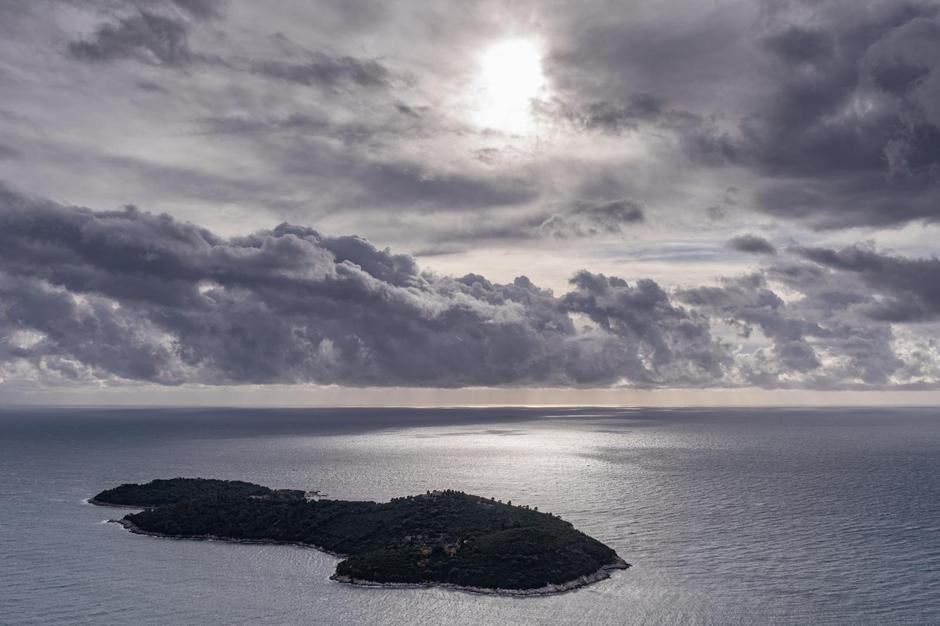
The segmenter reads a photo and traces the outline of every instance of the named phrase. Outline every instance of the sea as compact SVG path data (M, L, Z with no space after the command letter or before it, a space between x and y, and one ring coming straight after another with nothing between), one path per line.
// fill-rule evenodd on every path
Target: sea
M316 409L136 408L7 408L0 409L0 624L381 624L385 625L634 624L940 624L940 408L723 409L577 408ZM376 500L449 488L532 506L558 515L616 550L632 567L594 585L554 596L520 598L483 595L438 588L400 589L354 587L328 580L338 559L309 548L139 537L108 521L128 511L88 505L86 499L108 486L180 476L247 480L274 487L319 490L332 498Z

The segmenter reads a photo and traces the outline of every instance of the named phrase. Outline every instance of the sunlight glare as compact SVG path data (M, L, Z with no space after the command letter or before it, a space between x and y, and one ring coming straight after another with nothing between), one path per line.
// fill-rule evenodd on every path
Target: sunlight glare
M474 119L482 127L517 134L526 134L534 130L531 108L532 100L539 97L546 87L546 80L542 70L542 55L539 47L533 40L515 39L501 42L491 46L481 55L479 92L482 97Z

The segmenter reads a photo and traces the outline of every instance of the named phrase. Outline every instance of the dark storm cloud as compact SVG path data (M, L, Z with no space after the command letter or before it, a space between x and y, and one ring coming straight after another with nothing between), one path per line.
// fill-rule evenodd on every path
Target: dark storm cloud
M557 25L551 53L547 60L550 74L566 101L624 103L627 108L639 97L655 101L659 109L666 103L682 98L685 91L699 91L717 79L725 78L728 69L740 66L738 43L751 18L748 11L732 3L710 3L706 5L691 5L681 2L663 2L656 6L638 6L639 11L612 11L603 6L584 11L572 5L569 13L559 12L561 20Z
M566 212L554 214L541 223L539 230L540 234L559 238L586 237L601 234L620 234L625 226L645 221L645 207L640 203L631 199L621 199L597 203L580 202L575 204L573 208Z
M935 221L940 217L940 118L931 115L932 98L925 88L928 80L940 81L940 24L937 3L880 2L859 13L857 2L833 2L817 6L812 18L813 26L786 25L762 39L773 83L768 99L742 124L741 161L780 181L767 184L759 194L759 208L778 216L804 219L815 226L829 228L866 224L889 225L916 219Z
M615 102L597 101L575 106L557 100L551 103L536 103L536 113L551 118L567 121L581 129L601 131L617 135L626 130L636 130L641 123L657 121L664 112L664 103L662 99L652 94L635 94L627 97L625 102Z
M571 280L572 290L558 297L522 276L507 284L497 284L476 273L457 278L422 272L412 257L381 250L360 237L328 237L306 227L282 224L274 229L228 239L164 215L151 215L133 207L103 212L66 206L4 189L0 196L0 328L3 334L1 359L67 379L98 380L116 378L175 384L301 383L420 386L531 385L737 386L744 385L838 388L858 384L887 386L899 370L916 376L930 361L910 362L894 352L891 324L872 307L936 271L935 260L921 262L853 251L795 250L800 261L780 261L762 272L672 294L648 278L631 284L621 278L580 271ZM771 346L744 353L714 335L718 320L748 338L756 328ZM798 301L785 301L770 287L773 281L803 294ZM923 308L936 307L936 296L925 287L918 294ZM866 293L857 287L866 282L876 287ZM590 326L578 327L576 319L590 320ZM921 272L902 281L904 272Z
M720 287L701 287L684 291L680 296L681 300L702 310L709 311L736 324L744 336L749 336L755 326L773 343L773 364L784 372L804 373L817 369L820 364L813 348L806 338L824 334L824 330L812 322L808 322L790 313L782 299L767 287L765 279L762 275L757 274L728 280Z
M617 369L631 371L630 379L648 385L672 380L684 385L697 385L721 379L731 359L711 337L708 319L674 305L666 292L654 280L642 279L632 286L622 279L581 271L570 280L575 290L563 296L561 301L566 310L586 315L602 329L619 339L608 347L611 351L624 350L618 357L628 360ZM610 367L609 363L602 360L590 364L592 372Z
M420 272L411 257L383 251L356 237L326 238L312 229L284 224L270 231L224 240L203 229L128 207L121 211L99 212L63 206L5 190L0 201L0 257L7 286L3 310L6 328L40 333L41 341L21 349L19 358L43 363L68 362L82 370L162 383L187 381L213 383L315 382L354 385L409 385L432 386L611 383L626 377L640 384L662 384L671 379L671 372L657 367L683 359L680 348L687 339L686 329L672 321L656 333L655 348L645 335L629 334L621 323L616 333L576 334L566 304L521 276L511 284L497 285L480 276L442 277ZM642 364L636 352L651 349L658 355L654 365ZM48 313L32 317L28 309L42 305ZM656 302L645 323L655 326Z
M333 57L319 52L311 60L304 62L268 61L252 64L251 72L273 79L282 80L308 86L336 87L344 84L352 84L369 88L387 87L391 79L391 73L386 67L374 60L363 60L350 57Z
M940 220L940 56L940 6L935 2L881 0L863 4L848 0L814 3L765 1L749 24L740 16L725 15L731 6L702 12L694 26L684 32L681 20L661 19L635 26L613 19L566 26L565 35L583 35L561 44L549 60L561 93L558 104L547 109L555 120L567 120L582 130L616 135L637 129L650 137L671 136L686 158L701 166L742 168L755 176L755 208L780 217L802 221L815 228L840 228L863 225L888 226L916 220Z
M813 63L826 58L832 54L834 43L833 39L829 33L817 30L791 25L767 37L762 42L766 49L786 61L795 65Z
M629 132L640 131L652 136L663 135L675 136L679 146L686 157L699 165L716 166L740 164L746 157L746 150L739 140L727 131L718 127L714 121L689 111L671 107L663 98L653 94L627 94L622 101L595 101L582 104L565 103L557 99L553 102L535 105L535 113L556 123L569 124L579 131L587 131L616 136Z
M166 384L178 384L186 380L171 346L161 341L159 330L137 317L134 311L115 307L110 300L88 295L78 301L68 291L41 284L29 278L0 274L0 308L3 312L0 322L0 331L6 340L14 333L25 328L41 335L42 339L26 346L18 346L5 342L0 343L0 360L19 359L41 364L42 368L68 379L119 377L134 380L146 380Z
M777 253L776 248L768 241L765 238L751 234L743 234L730 239L727 243L728 248L741 252L757 254L767 254L772 255Z
M896 322L917 322L934 320L940 318L940 259L909 259L880 254L873 250L855 246L841 249L797 247L793 249L795 253L820 265L854 275L868 287L884 295L883 299L866 307L865 312L871 318Z
M274 230L224 241L201 229L131 209L115 212L95 213L6 193L3 199L4 272L12 277L32 280L50 290L110 299L145 327L135 332L135 342L153 351L169 337L175 356L174 368L163 367L142 379L163 382L174 379L173 369L191 370L193 379L208 382L342 382L348 384L411 384L448 386L519 381L539 371L543 340L560 341L571 328L549 294L524 283L502 286L469 284L451 279L431 279L419 273L410 257L381 252L358 238L324 238L311 229L283 225ZM13 321L29 326L28 317L15 311ZM78 359L68 345L57 345L60 350ZM49 337L47 326L33 329ZM89 366L106 367L99 359Z
M686 315L662 301L666 295L648 280L632 292L625 282L614 279L603 289L583 276L576 279L579 294L562 302L524 278L503 286L473 274L457 279L420 274L411 257L382 252L356 237L326 238L311 229L284 225L270 231L225 241L204 230L132 209L101 213L69 208L6 191L3 198L2 241L4 275L8 277L4 312L8 325L42 333L43 340L21 352L20 358L75 360L87 367L123 377L169 383L179 381L183 371L204 382L334 382L383 385L562 384L612 383L624 377L646 385L689 379L699 366L684 365L673 374L687 344L708 351L707 331L688 332ZM577 336L567 311L579 310L599 319L598 300L615 322L606 326L615 330ZM617 304L638 308L629 318L614 311ZM33 320L27 309L42 305L48 313ZM112 367L108 360L112 350L122 353ZM665 327L656 329L658 314L664 314ZM649 365L642 356L647 350L654 358Z
M133 59L146 63L168 66L181 66L192 62L192 53L189 46L188 37L189 28L185 21L173 17L144 10L99 26L89 38L71 42L68 46L69 53L78 60L94 63L106 62L124 59Z
M191 28L190 20L208 20L222 17L224 4L214 0L173 0L169 2L155 2L147 9L141 8L135 12L99 25L89 37L69 43L68 51L74 58L88 62L105 62L131 58L144 63L174 67L186 66L198 60L208 62L218 67L245 71L271 79L286 81L302 85L331 88L352 85L367 88L387 88L394 75L384 66L374 59L359 59L349 56L334 56L318 51L306 51L307 58L301 61L279 59L244 62L238 59L196 55L191 51L189 40ZM293 43L280 36L287 43Z

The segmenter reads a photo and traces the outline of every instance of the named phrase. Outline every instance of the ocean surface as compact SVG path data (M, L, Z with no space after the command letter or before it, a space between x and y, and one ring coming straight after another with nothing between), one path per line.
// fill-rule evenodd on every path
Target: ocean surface
M0 410L0 623L9 624L532 624L940 624L940 410L933 409L408 409L233 410L229 409L5 409ZM617 550L633 567L595 585L562 595L534 598L492 597L439 589L381 589L352 587L327 580L338 560L311 549L160 539L134 535L104 520L127 512L82 503L106 486L177 476L241 479L275 487L318 489L336 498L383 500L436 488L453 488L552 511Z

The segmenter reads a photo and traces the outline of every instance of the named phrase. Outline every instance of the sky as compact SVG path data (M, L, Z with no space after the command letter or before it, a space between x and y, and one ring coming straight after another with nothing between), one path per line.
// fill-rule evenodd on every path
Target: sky
M513 404L940 403L940 64L940 2L895 0L775 0L522 2L500 1L419 2L190 0L0 1L0 402Z

